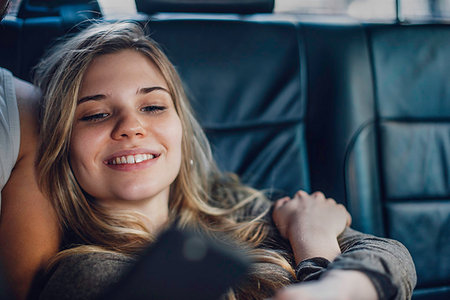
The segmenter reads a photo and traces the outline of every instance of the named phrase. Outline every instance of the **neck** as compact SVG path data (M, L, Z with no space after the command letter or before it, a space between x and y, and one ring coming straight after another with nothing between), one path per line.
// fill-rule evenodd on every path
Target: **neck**
M137 210L148 218L144 221L146 226L150 233L155 234L164 228L168 221L169 217L168 201L169 197L167 190L167 196L160 199L152 199L146 206L142 207L142 210Z
M163 191L157 195L149 199L137 200L111 200L104 204L108 207L108 208L121 211L126 210L136 212L143 216L142 220L148 231L153 235L155 235L160 232L164 228L168 221L169 217L168 201L169 197L169 189Z

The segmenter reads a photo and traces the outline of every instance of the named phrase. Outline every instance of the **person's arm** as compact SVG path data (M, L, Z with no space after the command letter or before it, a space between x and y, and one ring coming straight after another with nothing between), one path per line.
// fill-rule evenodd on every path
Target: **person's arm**
M9 179L2 191L0 230L1 258L5 274L12 291L17 299L25 299L32 285L36 273L46 265L48 259L58 251L60 236L55 214L50 203L39 190L36 178L35 167L36 150L38 141L38 124L37 117L39 94L33 86L19 79L15 79L16 95L19 109L21 134L19 156Z
M342 205L338 205L331 199L327 199L320 193L309 195L300 191L293 199L281 199L275 204L273 218L281 235L289 240L293 248L295 258L297 263L297 279L307 282L288 287L280 291L274 298L278 300L295 299L336 299L410 299L416 280L415 270L411 257L405 247L398 242L360 233L348 228L350 219ZM331 295L330 290L335 291Z
M334 270L326 272L320 280L309 281L291 285L280 290L276 294L271 300L347 300L351 299L362 300L370 300L377 299L377 294L369 278L361 272L349 270L341 271Z
M274 299L279 300L312 299L411 299L416 280L415 268L409 253L403 245L396 241L364 234L348 228L338 238L342 253L331 262L321 257L314 257L301 262L297 268L297 277L305 283L290 286L280 291Z
M338 238L342 253L333 261L327 266L327 272L337 270L353 270L362 272L368 276L378 292L379 299L410 299L417 280L415 268L411 255L404 245L395 240L383 238L361 233L348 227Z

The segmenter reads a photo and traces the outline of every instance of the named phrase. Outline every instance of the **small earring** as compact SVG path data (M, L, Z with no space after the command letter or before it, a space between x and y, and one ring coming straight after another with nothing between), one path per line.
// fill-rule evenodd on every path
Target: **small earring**
M191 166L193 166L194 162L192 159L189 161Z

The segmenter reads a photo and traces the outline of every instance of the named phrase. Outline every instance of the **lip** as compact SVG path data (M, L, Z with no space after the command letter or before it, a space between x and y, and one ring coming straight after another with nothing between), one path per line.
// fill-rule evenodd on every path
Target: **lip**
M104 165L112 169L122 171L128 171L137 170L141 169L146 168L153 164L157 161L161 154L159 151L149 149L139 148L134 149L124 150L115 152L107 157L107 158L103 160ZM139 154L151 154L155 157L152 159L146 160L139 163L127 164L109 164L108 162L113 159L117 157L132 155L136 155Z

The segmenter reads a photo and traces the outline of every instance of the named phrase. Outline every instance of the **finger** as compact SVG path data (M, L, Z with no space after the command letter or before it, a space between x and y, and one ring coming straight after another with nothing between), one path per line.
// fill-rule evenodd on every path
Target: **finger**
M337 204L337 203L334 198L327 198L326 200L329 202L334 203L332 204Z
M352 218L349 212L346 210L347 215L347 219L346 226L349 227L350 227L350 226L352 222Z
M308 197L309 197L309 194L306 192L302 190L300 190L296 192L295 197L303 198Z
M348 227L350 226L352 222L352 218L350 214L346 208L343 204L337 204L339 208L343 209L345 211L346 219L346 226Z
M274 208L277 209L281 207L289 201L291 199L288 197L283 197L285 198L278 199L275 203Z
M325 195L321 192L319 191L317 191L312 194L310 195L313 197L317 199L325 199Z

